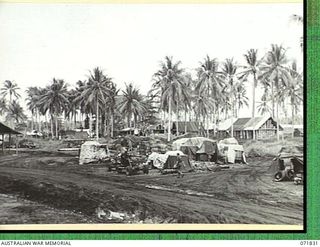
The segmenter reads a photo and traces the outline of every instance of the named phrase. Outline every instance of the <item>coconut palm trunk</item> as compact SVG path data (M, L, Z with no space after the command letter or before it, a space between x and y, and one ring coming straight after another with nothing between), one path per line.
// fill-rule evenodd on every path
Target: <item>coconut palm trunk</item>
M274 119L275 114L274 110L275 112L275 106L274 91L274 82L272 79L271 87L271 91L272 105L272 116Z
M233 103L235 102L232 102L232 108L231 112L232 110L231 115L231 137L233 137L233 128L234 130L233 126L234 128L233 124L234 110L234 104Z
M132 119L131 109L128 113L127 120L127 124L129 129L131 126L131 117Z
M295 111L294 104L295 103L291 102L292 111L291 115L292 113L292 139L294 136L294 120L295 114L294 113Z
M53 140L54 138L54 129L53 124L54 118L52 113L51 116L50 121L51 119L50 123L51 127L51 136Z
M103 124L103 130L104 136L107 136L108 134L107 125L108 127L109 123L108 111L105 111L104 115L105 113Z
M55 124L56 138L59 139L58 128L58 117L56 113L55 118Z
M207 138L209 138L209 114L207 114L206 118L207 124L206 122L207 128Z
M254 73L253 76L254 77L252 91L252 118L255 117L255 94L257 82L256 73Z
M185 127L184 132L186 135L187 131L187 110L185 107L185 111L184 114L185 112L184 117Z
M216 106L214 103L213 114L213 134L215 138L216 134L216 127L217 119L216 115L217 113Z
M96 139L98 142L99 138L99 102L97 98L96 107Z
M111 112L110 116L111 120L110 118L111 126L111 133L110 134L113 139L114 135L113 136L114 129L114 114L115 113Z
M279 117L279 104L277 101L276 108L276 112L277 126L277 141L281 140L280 139L279 126L279 120L280 122Z
M31 132L34 128L34 121L33 114L32 112L31 119Z
M199 114L197 114L198 128L198 134L201 135L203 134L200 132L202 132L201 129L201 115Z
M135 130L136 126L137 118L136 114L133 114L133 127Z
M165 124L166 117L165 114L165 110L163 110L163 117L162 121L163 127Z
M176 133L177 137L179 134L179 125L178 127L179 121L179 114L177 109L176 120Z
M39 114L37 110L35 112L36 124L36 128L40 133L40 127Z
M42 130L41 116L41 113L38 111L37 110L38 116L37 114L38 118L38 125L39 123L38 127L40 127L38 129L40 133Z
M78 128L77 127L76 125L77 121L77 117L76 119L77 113L77 111L75 105L74 108L74 129Z
M169 97L168 104L168 123L167 132L168 130L167 140L170 141L171 139L171 112L172 111L171 107L172 109L171 102L172 104L171 99L172 101L171 97Z
M178 99L177 103L177 107L176 118L176 136L179 136L179 103L180 103Z
M48 120L47 115L48 114L44 114L45 118L45 120L44 127L47 132L49 132Z

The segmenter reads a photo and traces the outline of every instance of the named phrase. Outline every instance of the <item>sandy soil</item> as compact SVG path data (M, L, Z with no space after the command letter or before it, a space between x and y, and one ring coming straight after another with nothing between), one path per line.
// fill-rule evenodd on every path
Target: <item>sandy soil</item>
M78 158L70 154L37 151L38 152L21 153L17 156L12 155L0 156L0 193L15 196L27 204L29 212L33 217L18 218L22 213L13 210L17 205L8 206L0 211L0 224L15 223L54 223L58 221L63 222L81 223L85 222L106 223L112 222L177 223L235 223L280 224L303 224L303 187L294 185L293 182L273 182L268 170L271 163L271 158L258 158L249 160L249 165L240 166L236 168L214 172L188 173L182 178L178 178L174 175L161 175L155 171L148 175L139 175L128 177L108 171L106 164L78 166ZM109 216L109 211L124 213L121 218ZM59 216L57 221L52 220L58 211ZM38 213L40 204L44 209L42 213ZM0 204L6 201L0 198ZM6 217L6 213L12 216ZM43 214L49 215L43 218Z

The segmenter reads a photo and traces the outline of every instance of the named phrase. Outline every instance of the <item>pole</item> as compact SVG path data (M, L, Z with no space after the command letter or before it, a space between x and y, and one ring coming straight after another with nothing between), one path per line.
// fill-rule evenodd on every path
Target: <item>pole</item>
M16 135L16 153L18 156L18 142L19 144L18 139L18 135Z
M4 134L2 134L2 152L4 155Z
M9 154L11 149L11 147L10 149L11 141L11 134L9 132Z

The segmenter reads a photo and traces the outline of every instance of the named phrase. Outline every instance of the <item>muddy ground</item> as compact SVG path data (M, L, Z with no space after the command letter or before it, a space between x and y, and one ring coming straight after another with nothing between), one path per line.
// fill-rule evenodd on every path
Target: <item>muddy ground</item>
M257 158L248 160L249 164L226 170L215 172L198 172L188 173L181 179L172 174L162 175L156 171L151 171L150 175L138 175L129 177L109 171L105 164L78 166L78 159L76 155L36 151L9 155L0 156L0 201L1 205L0 216L0 224L39 223L107 223L117 222L130 223L210 223L303 224L303 186L297 186L290 182L273 182L272 175L268 170L271 164L272 158Z

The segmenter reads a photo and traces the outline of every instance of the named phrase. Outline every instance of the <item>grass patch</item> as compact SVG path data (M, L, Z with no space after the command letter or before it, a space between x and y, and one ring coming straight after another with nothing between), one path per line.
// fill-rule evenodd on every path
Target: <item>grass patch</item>
M278 155L279 152L283 146L303 146L303 138L301 137L297 137L295 138L286 138L282 140L277 141L276 139L256 140L250 140L243 143L243 146L246 153L249 157L262 156L274 156Z

